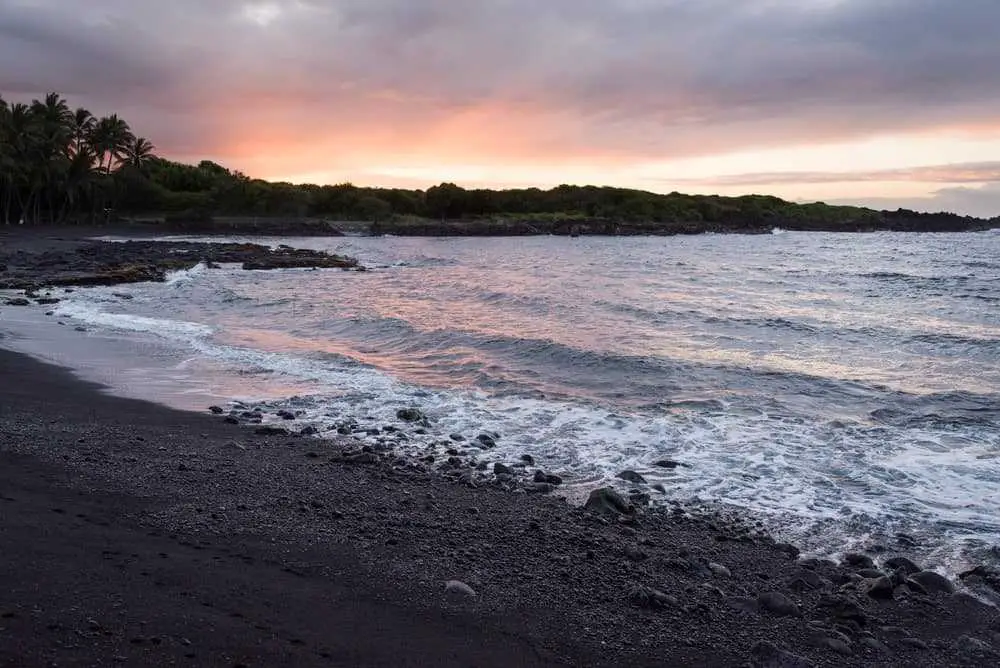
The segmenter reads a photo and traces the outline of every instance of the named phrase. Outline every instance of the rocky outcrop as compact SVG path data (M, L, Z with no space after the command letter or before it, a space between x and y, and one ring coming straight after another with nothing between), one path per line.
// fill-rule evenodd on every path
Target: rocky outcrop
M36 289L43 286L61 287L70 286L107 286L126 283L163 282L170 271L191 269L200 263L212 268L222 264L241 264L245 270L262 270L306 268L362 269L354 259L311 250L283 247L275 248L254 244L139 241L119 243L81 241L74 247L52 249L36 252L21 250L0 257L8 269L0 280L0 289Z

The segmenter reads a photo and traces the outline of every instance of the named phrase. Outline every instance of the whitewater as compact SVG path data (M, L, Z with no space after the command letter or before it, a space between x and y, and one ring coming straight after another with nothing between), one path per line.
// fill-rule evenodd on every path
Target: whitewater
M201 411L212 401L261 402L274 409L292 408L323 434L344 417L372 426L392 424L398 408L417 407L431 418L431 428L398 442L399 451L419 456L454 434L498 433L498 447L481 458L510 463L525 453L566 480L566 495L576 498L628 468L661 486L653 502L733 506L753 512L776 534L820 555L852 549L903 550L947 571L998 559L1000 526L1000 236L996 234L785 234L648 238L383 238L275 239L268 242L356 256L369 271L301 270L246 272L235 266L175 273L167 282L59 292L63 299L43 326L59 332L12 339L8 344L40 355L59 347L59 359L126 393ZM670 470L654 465L665 458L682 464Z

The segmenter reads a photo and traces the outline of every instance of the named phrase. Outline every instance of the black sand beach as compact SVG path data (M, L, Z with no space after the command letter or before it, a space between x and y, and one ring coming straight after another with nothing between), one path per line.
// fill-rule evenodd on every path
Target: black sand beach
M221 417L174 411L154 404L112 397L68 372L16 354L0 352L0 665L425 666L636 665L696 666L991 665L1000 660L1000 612L944 581L884 554L874 564L858 555L842 563L800 558L791 546L777 544L748 523L672 512L595 512L572 506L557 496L458 483L428 464L360 450L354 442L257 435L252 426L228 424Z

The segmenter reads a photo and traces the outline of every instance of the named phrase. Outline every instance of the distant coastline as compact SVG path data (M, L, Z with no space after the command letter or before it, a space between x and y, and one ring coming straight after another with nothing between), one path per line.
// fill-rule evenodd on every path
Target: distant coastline
M27 103L0 100L0 224L19 227L113 225L173 233L271 235L335 235L345 232L407 236L670 235L713 233L763 234L776 228L799 231L853 232L896 231L919 232L967 232L1000 227L1000 216L985 220L951 213L922 213L908 210L880 211L862 207L790 202L777 197L753 194L737 197L711 195L661 194L627 188L563 185L550 189L466 189L449 182L421 190L361 187L348 183L333 185L276 183L254 178L207 160L191 166L157 157L152 142L135 134L126 121L116 115L96 117L84 108L72 109L58 92Z
M893 211L872 211L864 217L827 218L773 215L761 220L732 219L715 221L696 220L676 221L591 218L568 215L503 215L475 218L433 219L410 216L398 216L378 221L343 219L339 217L177 216L164 217L142 216L115 222L114 229L143 233L257 236L304 236L379 235L436 237L461 236L536 236L540 235L575 236L666 236L711 234L771 234L774 230L849 233L899 232L918 233L963 233L1000 229L1000 218L984 219L945 213L930 214L905 210Z

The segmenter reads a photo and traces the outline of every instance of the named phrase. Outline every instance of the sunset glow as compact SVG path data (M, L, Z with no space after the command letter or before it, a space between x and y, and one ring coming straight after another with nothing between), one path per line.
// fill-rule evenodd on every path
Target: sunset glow
M149 6L98 0L85 18L68 13L54 0L31 3L0 3L0 23L13 38L0 41L0 59L25 65L0 72L0 94L11 98L61 90L76 104L119 110L169 158L185 161L209 159L259 178L304 182L419 187L450 181L469 187L550 187L563 183L614 185L651 190L730 194L765 193L796 200L819 200L1000 215L1000 74L994 64L1000 54L992 27L1000 24L1000 4L978 0L954 4L917 0L647 2L551 2L540 8L525 1L466 3L340 0L196 3L192 0Z

